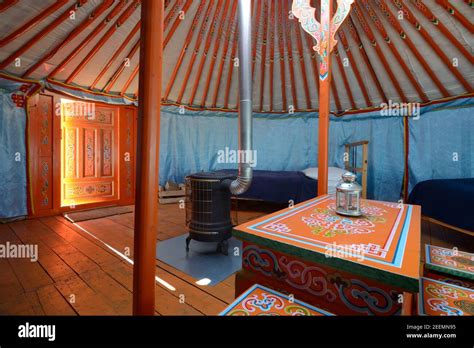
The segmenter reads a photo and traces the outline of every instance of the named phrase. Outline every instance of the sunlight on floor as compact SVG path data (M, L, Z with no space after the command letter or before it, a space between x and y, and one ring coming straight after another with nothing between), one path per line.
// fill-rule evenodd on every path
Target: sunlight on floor
M97 237L93 234L76 223L72 223L82 231L86 233L95 239L100 242L117 255L132 265L134 264L133 260L128 257L114 248ZM176 288L157 276L155 276L155 278L156 282L162 285L171 291L176 291Z

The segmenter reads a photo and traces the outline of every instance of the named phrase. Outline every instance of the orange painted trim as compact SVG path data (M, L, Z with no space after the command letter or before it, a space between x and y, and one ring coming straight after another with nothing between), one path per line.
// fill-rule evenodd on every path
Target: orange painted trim
M132 102L136 102L137 100L124 95L111 94L97 91L92 91L88 89L75 85L70 85L63 83L63 82L52 79L47 79L48 82L53 85L57 85L70 89L82 92L89 94L100 96L103 96L116 99L126 99ZM60 92L62 91L52 90L52 92L64 95L64 96L68 96L67 94Z

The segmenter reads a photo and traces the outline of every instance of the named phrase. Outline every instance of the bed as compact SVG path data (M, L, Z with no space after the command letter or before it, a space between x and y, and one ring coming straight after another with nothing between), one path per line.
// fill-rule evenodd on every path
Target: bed
M412 191L409 197L409 203L414 204L421 205L422 209L422 215L429 218L434 222L440 222L454 228L470 234L474 232L474 214L473 210L474 204L474 178L466 178L464 179L439 179L424 181L417 184Z
M287 204L291 201L295 204L308 200L317 196L317 168L309 168L303 171L278 171L254 170L252 184L248 191L237 198L242 199L246 199L263 201L275 203ZM366 199L366 191L368 156L368 141L362 141L345 145L345 150L347 155L344 169L333 167L328 167L328 193L335 193L335 188L341 177L341 174L348 170L361 174L361 182L363 190L362 195ZM237 170L227 169L219 171L229 175L237 176ZM360 166L357 156L358 152L362 154ZM357 151L359 147L361 151Z

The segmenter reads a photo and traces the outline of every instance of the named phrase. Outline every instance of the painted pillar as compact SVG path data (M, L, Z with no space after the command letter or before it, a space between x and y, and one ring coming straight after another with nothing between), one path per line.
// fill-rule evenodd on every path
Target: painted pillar
M140 60L138 120L137 125L137 170L135 212L133 287L133 315L154 315L155 299L156 241L158 214L159 145L160 139L160 119L162 72L164 0L142 0L141 7Z
M318 152L318 195L326 194L328 182L328 149L329 127L330 103L331 62L331 24L333 0L321 0L321 35L319 61L319 70L320 74L319 79L320 83L319 94L319 124L318 135L319 139Z

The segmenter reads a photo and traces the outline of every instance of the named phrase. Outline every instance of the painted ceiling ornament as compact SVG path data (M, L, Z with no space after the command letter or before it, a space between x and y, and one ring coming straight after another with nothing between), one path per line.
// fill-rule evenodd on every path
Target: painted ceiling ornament
M322 56L329 54L334 49L337 43L335 39L335 35L342 24L349 14L353 0L337 0L337 9L331 21L330 26L331 37L329 38L330 42L330 47L328 53L328 44L324 37L325 23L319 23L315 18L315 8L311 6L311 0L294 0L292 6L292 12L294 16L298 18L302 28L316 40L316 45L312 48ZM321 18L324 18L323 14L329 10L329 0L321 0Z

